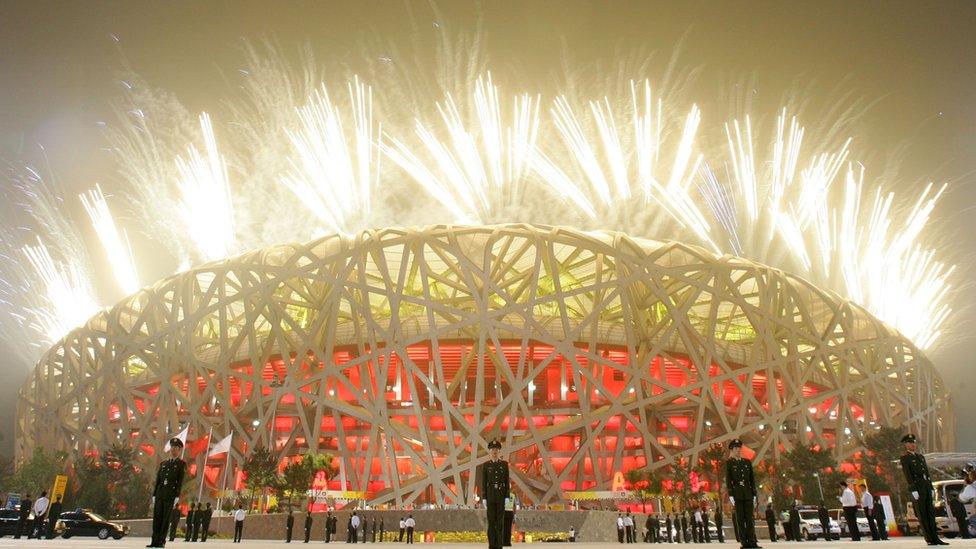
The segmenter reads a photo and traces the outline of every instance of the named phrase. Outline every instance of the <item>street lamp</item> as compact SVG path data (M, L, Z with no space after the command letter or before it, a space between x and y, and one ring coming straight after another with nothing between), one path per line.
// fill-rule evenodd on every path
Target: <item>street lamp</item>
M280 378L276 375L274 380L268 385L272 388L273 396L273 412L270 427L270 436L269 441L272 446L272 449L275 455L277 455L276 424L276 418L278 403L280 398L278 390L284 386L285 384L283 377Z
M819 491L820 491L820 500L824 502L824 495L820 475L819 477L819 472L814 472L813 475L817 479Z

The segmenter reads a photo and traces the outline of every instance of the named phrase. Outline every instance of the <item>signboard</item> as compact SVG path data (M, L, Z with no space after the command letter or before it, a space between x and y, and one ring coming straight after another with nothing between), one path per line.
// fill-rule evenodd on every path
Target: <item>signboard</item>
M885 524L887 531L892 532L897 531L897 524L895 521L895 514L892 505L891 496L887 494L883 494L878 497L883 509L884 509L886 524Z
M623 491L564 491L564 499L587 501L592 500L619 499L631 499L629 492Z
M10 510L18 508L21 500L20 494L14 493L9 493L6 504L6 509L10 509Z
M50 498L52 502L56 502L60 498L63 500L65 493L67 481L67 476L63 475L57 475L51 492Z

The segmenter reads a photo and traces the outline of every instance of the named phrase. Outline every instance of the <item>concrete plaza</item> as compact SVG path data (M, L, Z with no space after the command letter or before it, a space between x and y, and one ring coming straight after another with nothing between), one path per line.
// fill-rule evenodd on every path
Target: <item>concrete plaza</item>
M141 537L127 537L120 540L111 540L101 541L96 538L80 538L45 540L14 539L7 537L0 539L0 548L30 548L34 549L47 548L72 549L140 549L146 546L148 539ZM269 540L245 540L240 544L233 544L230 539L211 539L205 545L198 543L192 545L201 549L240 549L244 547L277 548L282 549L304 545L300 541L287 544L283 541ZM858 543L858 547L868 546L889 549L906 549L926 546L922 537L909 537L905 538L894 538L886 542L872 542L866 539ZM823 548L840 549L852 547L852 542L845 540L840 541L821 541L805 542L795 546L799 549L818 549ZM611 549L625 546L614 542L589 543L581 542L572 545L581 549ZM477 543L437 543L433 544L416 544L434 546L440 548L459 548L484 549L487 544ZM730 549L738 549L738 544L727 542L723 544L696 544L672 545L676 549L680 547L691 549L693 547L699 548L707 546L711 549L722 547ZM948 540L952 547L976 548L976 539L963 540L957 539ZM759 540L765 549L794 547L794 543L784 542L772 543ZM403 543L359 544L368 547L385 548L404 547ZM167 543L168 548L178 548L190 544L180 541ZM313 541L307 545L319 547L326 545L321 541ZM514 544L515 549L522 545L550 546L554 544ZM332 545L347 545L335 541ZM633 544L637 546L645 547L649 544Z

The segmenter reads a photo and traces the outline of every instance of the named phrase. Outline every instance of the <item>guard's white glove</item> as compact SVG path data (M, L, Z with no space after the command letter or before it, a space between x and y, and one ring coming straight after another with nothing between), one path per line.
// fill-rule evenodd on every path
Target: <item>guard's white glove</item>
M152 496L151 499L151 507L154 507L155 501L155 496Z
M917 491L913 491L911 492L913 499L918 500L919 498L919 494Z
M179 501L179 499L177 496L174 500L173 506L174 508L178 505Z
M731 496L729 498L730 504L735 505L735 498Z

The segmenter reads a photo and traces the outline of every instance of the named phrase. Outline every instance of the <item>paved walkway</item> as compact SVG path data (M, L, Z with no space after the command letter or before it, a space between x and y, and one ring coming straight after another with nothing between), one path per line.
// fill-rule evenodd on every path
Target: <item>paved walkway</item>
M147 538L130 537L119 540L100 541L96 538L79 538L48 540L40 541L5 537L0 539L0 549L13 548L110 549L142 549L148 542ZM862 541L856 544L849 541L816 541L797 544L785 542L774 543L760 541L765 549L818 549L822 548L841 549L895 549L928 548L921 537L917 537L894 538L887 542ZM284 549L321 548L325 545L323 541L312 542L306 545L302 543L262 540L246 540L240 545L225 539L211 539L206 544L177 541L166 544L168 549L236 549L273 548ZM738 549L738 544L726 542L725 544L660 544L659 549L704 549ZM650 548L653 544L642 544L624 545L616 543L578 543L571 545L575 549L610 549L630 547L639 548ZM486 549L486 544L435 543L431 544L415 544L419 547L427 546L437 549L459 548ZM362 548L406 548L405 544L394 543L358 544ZM949 539L950 547L976 548L976 540L959 540ZM512 549L530 545L536 547L565 547L569 544L515 544ZM334 547L340 548L349 545L344 543L332 543Z

